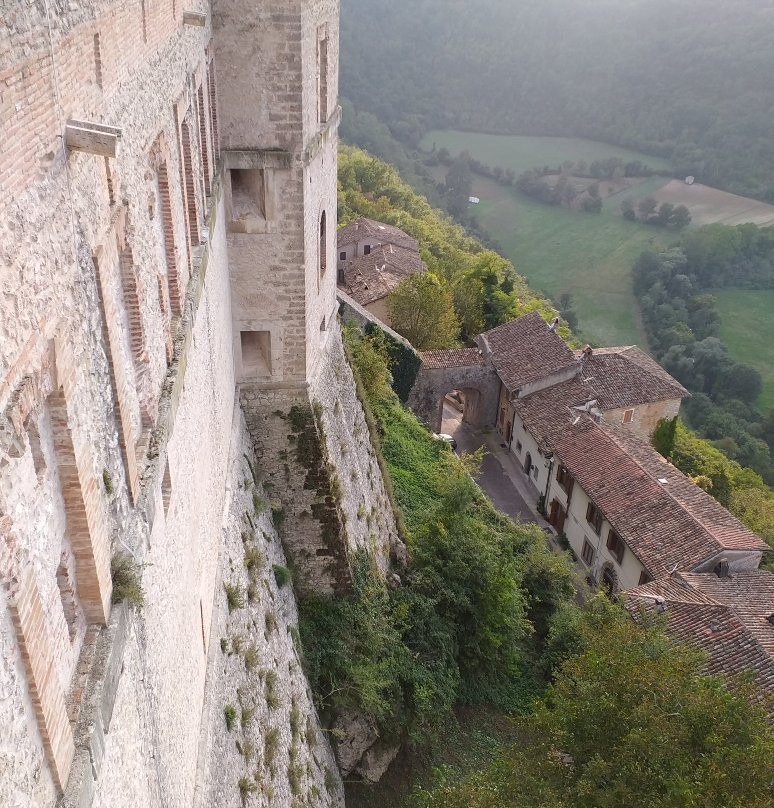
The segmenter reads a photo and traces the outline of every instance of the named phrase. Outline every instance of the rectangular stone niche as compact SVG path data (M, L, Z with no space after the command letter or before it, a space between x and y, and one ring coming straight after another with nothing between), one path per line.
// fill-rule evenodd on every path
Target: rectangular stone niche
M242 331L240 335L241 341L241 355L242 381L249 381L257 379L270 377L272 373L271 350L271 333L267 331Z
M233 168L229 170L231 194L231 210L229 228L231 232L246 233L261 232L266 225L267 213L266 172L262 169L243 169Z

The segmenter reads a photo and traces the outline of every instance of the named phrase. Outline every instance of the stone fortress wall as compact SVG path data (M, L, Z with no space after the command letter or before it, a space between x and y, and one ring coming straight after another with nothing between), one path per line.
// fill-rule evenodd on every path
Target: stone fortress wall
M289 751L302 737L284 724L294 706L304 712L303 788L322 805L339 804L340 784L324 734L314 732L316 717L288 640L296 617L290 588L280 593L265 574L257 606L265 621L273 598L282 641L255 634L262 671L274 670L281 682L280 758L267 780L233 756L218 695L235 699L234 657L224 652L224 581L240 566L234 550L244 545L237 508L245 507L244 456L253 457L239 405L261 400L287 415L293 404L316 413L317 445L347 493L330 502L341 537L333 561L344 570L357 546L375 550L383 570L400 545L342 351L335 311L335 276L338 7L336 0L279 0L275 2L152 0L8 0L0 16L0 428L0 727L0 803L6 807L238 805L238 778L252 776L263 804L283 806L298 798ZM112 603L111 557L128 557L140 574L145 601L140 611ZM308 531L310 586L321 589L330 556L316 555L326 522L318 520ZM281 558L269 509L261 513L267 563ZM284 497L297 483L294 477L259 498ZM274 457L253 463L270 480ZM265 410L248 405L244 416L253 425Z

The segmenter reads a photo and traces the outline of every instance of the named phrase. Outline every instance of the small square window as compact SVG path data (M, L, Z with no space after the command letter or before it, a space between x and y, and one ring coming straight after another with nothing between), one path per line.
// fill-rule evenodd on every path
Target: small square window
M345 261L347 259L347 255L346 251L341 251L339 257L341 261Z
M584 539L584 543L582 553L582 558L584 562L587 566L591 566L593 562L594 558L594 549L588 540Z
M365 245L364 248L364 255L370 255L371 251L371 246L369 245Z

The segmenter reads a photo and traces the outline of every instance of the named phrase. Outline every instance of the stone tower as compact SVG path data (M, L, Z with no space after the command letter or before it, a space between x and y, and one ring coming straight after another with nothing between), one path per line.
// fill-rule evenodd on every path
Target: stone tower
M227 230L233 306L234 346L237 381L244 386L289 391L313 385L336 308L335 248L338 103L338 0L283 0L269 4L257 4L251 0L218 0L213 3L213 45L219 92L220 141L224 159Z

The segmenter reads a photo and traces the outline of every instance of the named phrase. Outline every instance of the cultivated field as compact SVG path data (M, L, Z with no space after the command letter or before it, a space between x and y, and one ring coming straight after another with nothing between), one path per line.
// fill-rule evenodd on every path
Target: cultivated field
M541 204L512 189L485 178L475 177L473 193L482 199L473 212L532 287L555 299L564 292L572 294L582 336L598 344L646 344L632 287L631 266L643 250L667 248L677 238L675 232L624 220L621 215L621 203L628 198L635 203L646 197L688 207L697 226L717 222L736 224L747 222L774 224L774 207L702 185L689 186L679 180L667 181L662 175L636 180L631 179L600 183L603 211L600 215ZM454 155L466 150L482 163L520 173L543 166L559 167L566 160L590 162L615 156L628 160L638 160L656 170L668 170L668 164L658 158L584 139L498 136L452 131L428 132L421 145L425 149L445 147ZM774 356L769 352L768 368L772 376L771 403L774 407ZM772 334L774 300L768 312L760 311ZM433 173L441 180L446 171L440 166ZM735 314L728 313L726 322L733 323ZM723 292L732 300L734 292ZM737 317L746 309L740 305ZM727 338L730 348L734 338ZM747 350L739 344L738 351Z
M736 195L700 184L690 186L679 180L672 180L650 195L660 203L667 202L677 205L685 205L691 212L694 224L699 225L718 223L733 225L752 223L760 225L774 225L774 206L748 198Z
M751 365L761 373L764 383L764 390L758 402L759 408L764 412L774 407L774 336L774 290L753 290L721 289L713 292L717 299L717 304L721 319L721 335L733 357Z

